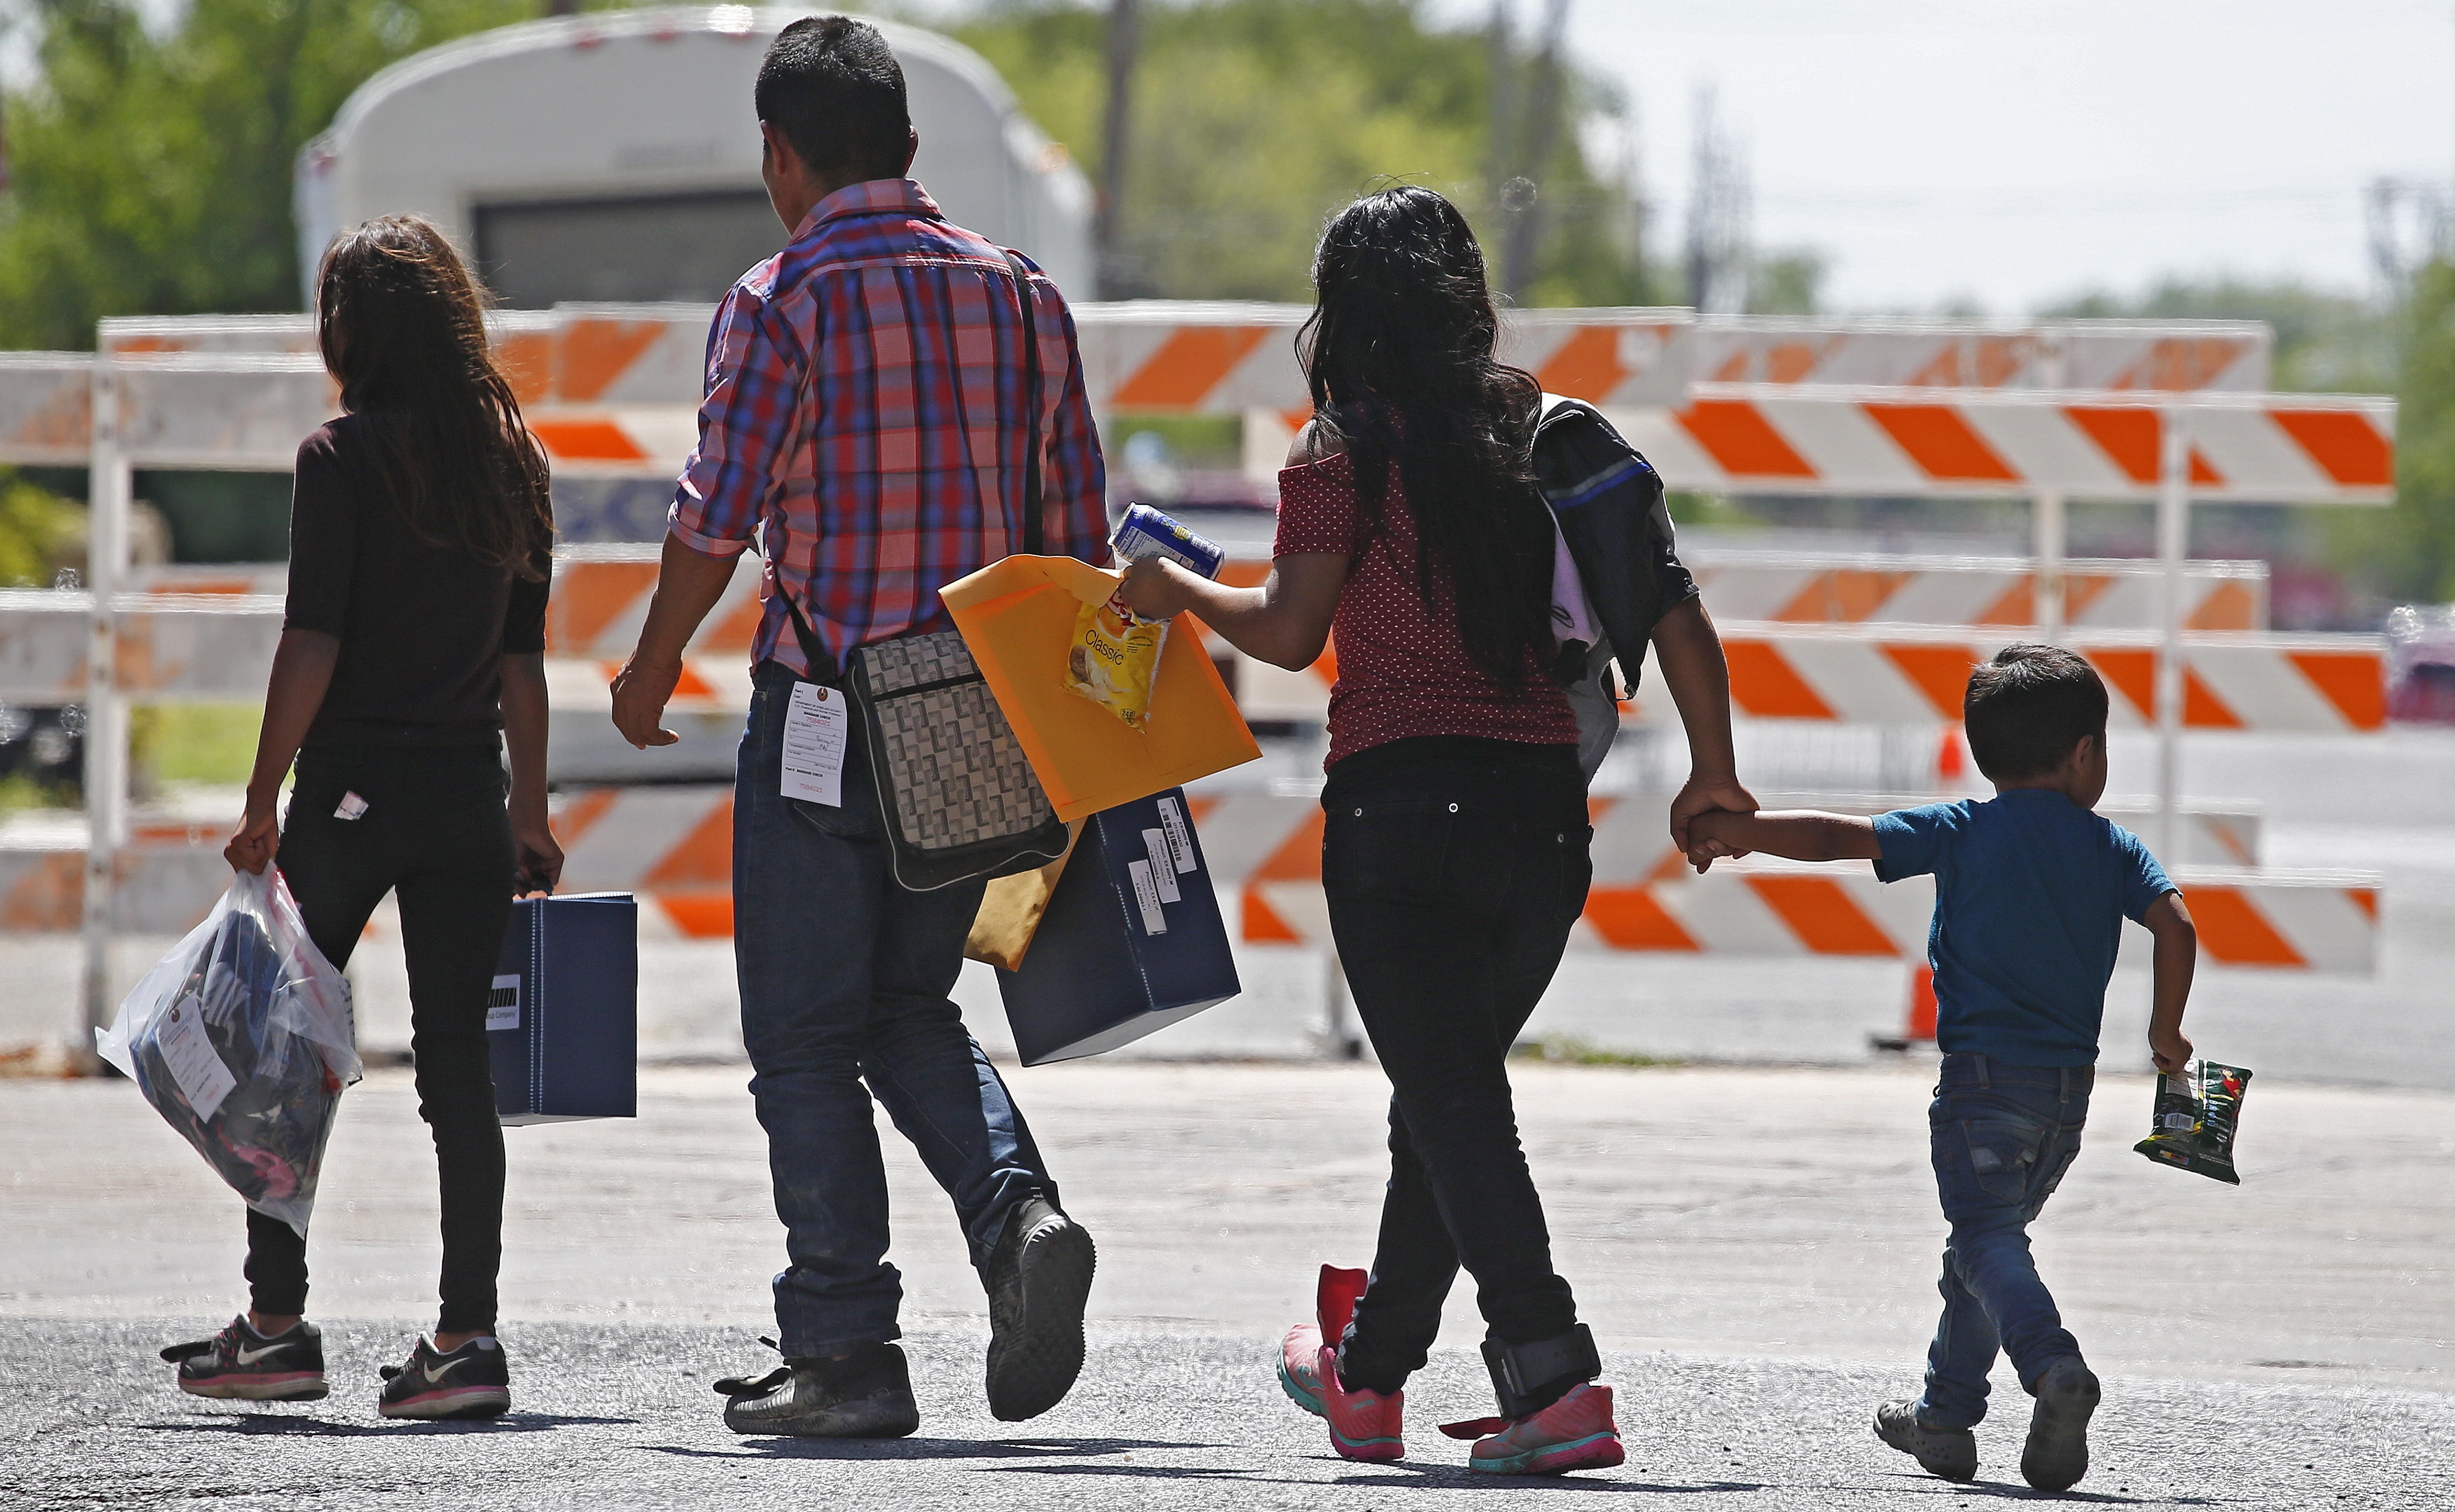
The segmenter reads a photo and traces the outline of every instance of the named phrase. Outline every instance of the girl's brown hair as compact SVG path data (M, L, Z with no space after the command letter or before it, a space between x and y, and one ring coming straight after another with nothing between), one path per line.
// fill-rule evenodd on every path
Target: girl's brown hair
M367 420L390 482L414 535L539 582L549 575L553 528L547 462L525 427L515 393L489 351L480 292L456 251L433 225L416 216L384 216L336 236L320 264L316 300L320 352L347 411Z

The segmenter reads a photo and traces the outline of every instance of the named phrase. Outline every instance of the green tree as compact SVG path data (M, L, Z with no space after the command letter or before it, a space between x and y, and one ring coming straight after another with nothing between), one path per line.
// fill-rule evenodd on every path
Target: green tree
M36 30L36 81L5 100L12 184L0 198L0 347L90 347L97 317L115 314L294 311L299 282L291 209L292 165L298 148L326 126L348 94L382 65L457 35L536 16L537 0L193 0L166 32L149 31L133 0L18 0L17 12Z
M23 477L12 469L0 468L0 587L18 588L50 586L53 552L73 533L79 509Z
M2414 279L2402 310L2396 502L2387 510L2343 520L2334 534L2340 555L2374 588L2392 600L2442 602L2455 600L2455 265L2442 259L2424 266Z
M1134 89L1124 237L1136 292L1184 298L1307 299L1311 249L1328 215L1358 193L1394 178L1426 184L1457 199L1496 260L1506 222L1489 185L1493 51L1484 32L1440 29L1421 0L1196 0L1145 7ZM1623 107L1605 86L1572 70L1553 107L1564 118L1536 181L1541 237L1524 301L1531 305L1641 303L1653 292L1641 255L1639 209L1626 186L1588 161L1584 127L1619 117ZM1106 11L1076 0L1003 0L951 30L1001 71L1033 119L1100 175ZM1524 99L1530 61L1516 54L1510 65Z

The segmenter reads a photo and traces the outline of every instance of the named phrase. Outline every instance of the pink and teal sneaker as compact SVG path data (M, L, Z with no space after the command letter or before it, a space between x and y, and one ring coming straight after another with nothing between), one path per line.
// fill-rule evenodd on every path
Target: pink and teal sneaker
M1551 1475L1617 1466L1624 1462L1624 1449L1615 1428L1611 1387L1585 1381L1539 1411L1512 1420L1491 1418L1442 1426L1442 1433L1458 1439L1480 1438L1471 1452L1470 1470L1491 1474Z
M1299 1407L1326 1420L1333 1448L1342 1458L1363 1462L1390 1462L1404 1458L1402 1436L1403 1394L1346 1389L1336 1371L1336 1344L1343 1337L1368 1280L1366 1272L1324 1265L1318 1281L1316 1320L1292 1326L1285 1338L1278 1369L1282 1388Z

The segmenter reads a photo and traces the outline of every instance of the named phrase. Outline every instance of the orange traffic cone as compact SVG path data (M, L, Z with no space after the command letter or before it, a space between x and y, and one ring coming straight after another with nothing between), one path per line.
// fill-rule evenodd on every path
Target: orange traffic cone
M1938 1008L1931 967L1922 963L1913 968L1904 1033L1898 1037L1870 1036L1872 1048L1905 1053L1915 1045L1934 1043L1937 1036Z

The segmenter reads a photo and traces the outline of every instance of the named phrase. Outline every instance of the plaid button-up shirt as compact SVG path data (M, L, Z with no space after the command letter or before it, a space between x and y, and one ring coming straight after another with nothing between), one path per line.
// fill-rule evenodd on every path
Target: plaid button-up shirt
M1026 375L1016 281L1001 251L984 238L948 223L917 181L885 178L848 186L816 205L784 251L747 272L720 304L710 333L699 441L687 462L668 519L673 534L703 554L730 558L761 539L765 607L751 655L809 673L780 595L799 602L831 657L887 637L953 628L937 591L1023 547ZM1105 472L1069 312L1057 289L1028 262L1040 358L1044 552L1096 560L1106 533Z

